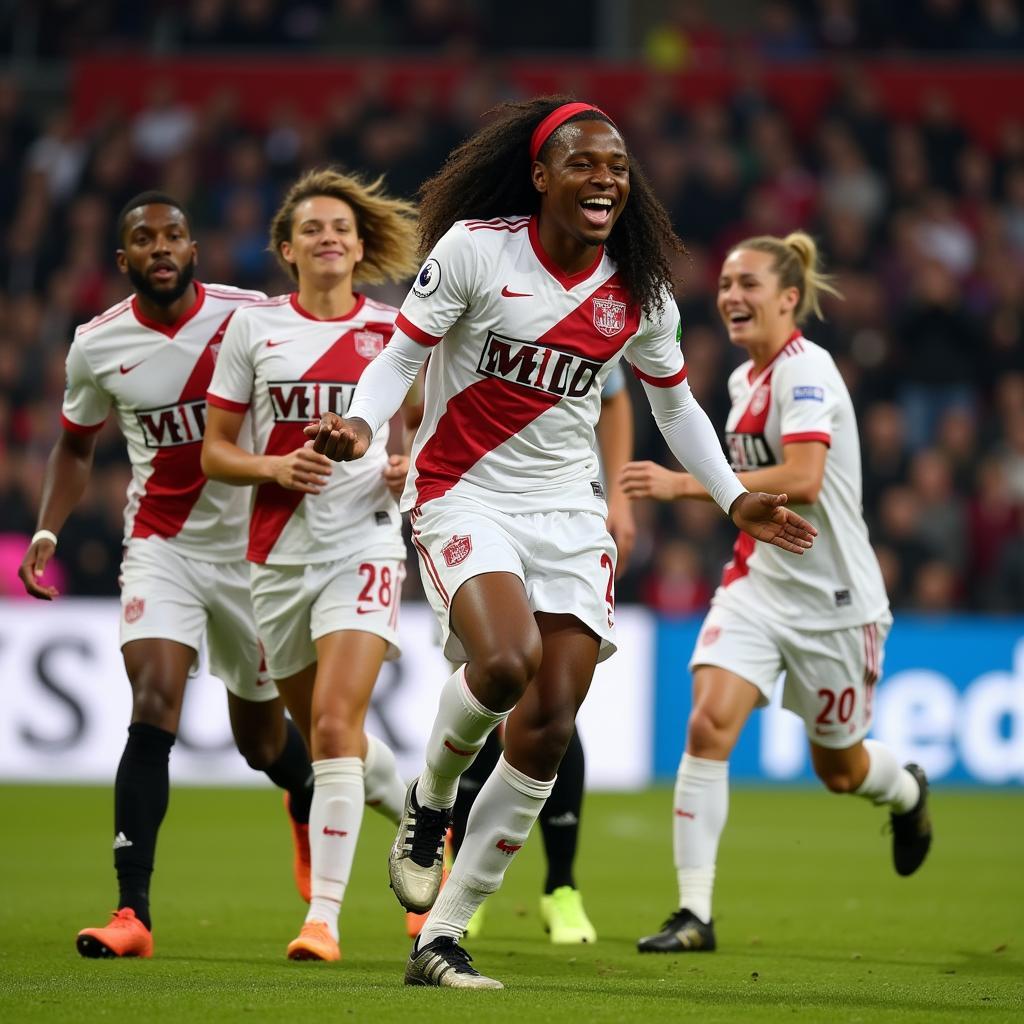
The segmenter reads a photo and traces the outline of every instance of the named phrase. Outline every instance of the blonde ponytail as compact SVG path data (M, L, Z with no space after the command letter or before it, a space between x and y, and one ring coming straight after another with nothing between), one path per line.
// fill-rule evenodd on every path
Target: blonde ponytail
M767 253L773 257L772 271L778 276L781 288L797 287L799 298L794 314L795 323L802 324L812 312L819 318L823 319L819 298L823 292L842 299L841 293L835 288L832 277L821 270L817 246L813 238L804 231L795 231L783 238L772 236L757 236L738 243L732 250L753 250Z

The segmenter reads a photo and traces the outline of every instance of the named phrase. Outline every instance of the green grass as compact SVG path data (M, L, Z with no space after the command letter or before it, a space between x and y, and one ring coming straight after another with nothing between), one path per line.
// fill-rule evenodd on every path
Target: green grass
M450 1013L454 1020L479 1022L760 1021L1021 1021L1024 1014L1024 795L940 790L932 795L937 841L919 876L899 880L889 866L889 839L880 832L885 815L860 801L813 791L735 791L719 863L716 914L719 952L643 958L634 952L635 937L655 929L674 906L667 791L588 797L578 878L601 940L593 947L555 948L548 943L536 917L542 854L535 836L511 869L504 889L490 900L485 935L470 945L480 968L506 982L505 992L457 992L403 988L400 980L408 949L401 913L386 883L385 857L393 829L369 813L342 919L344 960L340 965L289 963L282 952L301 924L303 908L290 883L288 831L276 792L176 789L161 837L154 893L156 956L150 961L86 961L72 945L77 928L104 922L115 901L110 846L111 796L104 788L0 787L0 1021L58 1021L434 1021Z

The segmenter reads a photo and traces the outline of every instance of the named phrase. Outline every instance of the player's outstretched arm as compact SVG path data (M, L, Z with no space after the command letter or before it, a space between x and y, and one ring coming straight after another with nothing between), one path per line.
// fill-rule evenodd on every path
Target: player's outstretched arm
M736 498L729 510L730 517L738 528L760 541L772 544L793 553L800 554L812 547L817 531L810 523L785 506L789 498L784 494L770 494L763 492L745 492Z
M97 432L81 433L69 431L65 429L51 451L44 477L41 505L37 523L37 532L45 531L56 535L83 494L90 477L97 437ZM17 572L28 594L40 600L51 600L59 594L55 587L40 585L39 580L56 549L55 543L47 537L40 537L31 543Z
M784 507L788 499L786 495L748 492L729 467L718 443L717 436L706 414L694 398L687 383L683 381L671 387L659 388L645 382L644 386L657 422L674 455L702 487L730 516L738 527L758 539L795 553L801 553L812 545L816 530L806 520Z
M349 461L363 456L376 432L398 412L431 350L396 329L383 352L372 361L363 372L345 418L333 413L324 414L318 424L311 424L304 428L313 450L335 461Z

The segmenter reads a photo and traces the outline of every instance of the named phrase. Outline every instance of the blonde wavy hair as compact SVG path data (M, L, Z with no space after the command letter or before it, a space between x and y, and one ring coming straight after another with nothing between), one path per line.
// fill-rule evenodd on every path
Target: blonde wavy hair
M417 245L417 209L412 203L388 195L384 189L383 175L369 183L358 175L346 173L333 166L306 172L291 186L271 222L269 249L294 280L299 279L296 267L282 258L281 244L292 239L294 213L299 204L310 198L324 196L344 200L355 212L357 233L364 245L364 257L355 267L352 280L357 284L380 284L390 281L397 282L411 277L418 270Z
M820 298L823 292L841 299L841 294L833 283L833 278L821 269L817 245L814 239L802 230L788 234L785 238L768 235L751 237L732 246L731 252L742 250L752 250L767 253L773 257L772 271L777 275L782 289L796 287L799 293L799 298L794 314L795 323L803 324L812 312L820 319L824 319L821 311Z

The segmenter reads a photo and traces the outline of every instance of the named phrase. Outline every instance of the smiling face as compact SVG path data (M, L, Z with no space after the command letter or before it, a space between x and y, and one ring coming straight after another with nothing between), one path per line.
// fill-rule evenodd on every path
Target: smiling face
M583 245L596 246L606 241L628 198L630 189L629 163L624 142L614 126L602 120L585 120L567 124L558 129L546 145L545 160L533 162L532 173L533 185L542 194L541 216L551 221L564 233Z
M357 265L363 259L364 251L354 210L345 200L330 196L313 196L299 203L293 212L291 238L281 243L280 249L282 258L295 268L299 281L314 279L334 283L350 280Z
M730 252L724 262L720 273L717 297L717 308L726 326L731 343L745 347L764 345L788 338L795 326L794 315L799 299L799 291L796 287L780 288L779 276L774 269L774 258L772 254L751 249L740 248Z
M170 306L184 294L193 280L196 258L196 244L191 238L185 213L175 207L157 203L139 206L126 215L122 242L124 247L116 251L118 268L128 276L136 292L159 306Z

